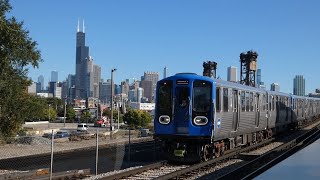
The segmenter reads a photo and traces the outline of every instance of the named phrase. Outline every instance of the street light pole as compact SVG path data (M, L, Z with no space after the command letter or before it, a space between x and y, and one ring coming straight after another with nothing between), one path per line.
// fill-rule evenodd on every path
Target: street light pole
M64 110L64 126L65 128L65 124L66 114L66 101L67 97L66 96L64 103L65 103Z
M117 128L119 131L119 119L120 113L119 112L120 104L117 102L118 115L117 122Z
M48 119L49 117L48 124L48 129L50 126L50 104L48 104Z
M111 103L110 105L111 109L111 113L110 128L110 132L114 131L113 130L113 90L114 92L113 83L114 85L113 80L113 71L114 73L117 69L115 69L115 68L111 70Z

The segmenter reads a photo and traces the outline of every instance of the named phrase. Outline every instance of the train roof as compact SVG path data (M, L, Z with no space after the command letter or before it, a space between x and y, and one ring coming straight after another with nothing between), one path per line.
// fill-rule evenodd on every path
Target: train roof
M159 81L170 80L174 80L186 78L187 79L193 80L198 79L196 80L201 80L212 81L210 82L217 84L215 85L231 88L236 88L242 90L253 91L263 93L267 93L273 95L286 96L290 96L296 99L307 99L320 100L320 98L309 97L303 96L299 96L285 93L277 91L271 91L259 88L243 85L235 82L225 81L226 80L212 78L205 76L195 74L197 73L192 73L187 72L183 73L178 73L172 76L165 78Z
M234 82L227 81L219 79L213 79L216 83L216 84L220 86L232 88L236 88L242 90L254 91L256 92L265 93L266 91L264 89L258 88L253 87L244 85Z
M202 76L198 75L195 73L178 73L174 75L163 79L159 81L168 80L173 80L187 78L185 79L195 80L193 79L202 80L213 81L213 79L206 76Z
M291 94L281 92L277 91L264 90L268 93L268 94L273 95L288 96L291 96Z

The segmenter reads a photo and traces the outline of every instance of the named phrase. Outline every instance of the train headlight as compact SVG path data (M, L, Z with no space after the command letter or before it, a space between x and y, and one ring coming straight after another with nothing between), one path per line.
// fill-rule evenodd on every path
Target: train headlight
M170 123L170 117L167 115L163 115L159 117L159 121L160 123L165 125Z
M204 116L196 116L193 120L194 124L197 125L206 125L208 122L208 118Z

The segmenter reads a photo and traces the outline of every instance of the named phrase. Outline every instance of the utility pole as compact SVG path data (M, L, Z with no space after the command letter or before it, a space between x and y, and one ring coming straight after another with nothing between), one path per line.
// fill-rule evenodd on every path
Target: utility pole
M67 97L65 97L64 106L64 127L65 127L66 113L66 103L67 105L66 101Z
M117 69L116 70L115 68L111 70L111 103L110 105L111 109L111 113L110 128L110 132L114 131L113 130L113 95L114 87L113 78L113 74Z
M49 117L48 124L48 129L50 126L50 104L48 104L48 119Z
M117 120L118 118L117 123L117 127L119 131L119 120L120 112L119 114L120 104L117 102L118 116Z

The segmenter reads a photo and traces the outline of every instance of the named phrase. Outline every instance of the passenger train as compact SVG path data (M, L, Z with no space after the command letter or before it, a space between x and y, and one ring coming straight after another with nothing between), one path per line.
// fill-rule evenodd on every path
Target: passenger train
M190 73L180 73L173 76L158 81L156 91L156 100L154 126L155 129L154 138L162 142L163 153L166 159L177 161L206 161L214 157L219 157L227 150L242 146L256 143L272 137L275 134L290 129L294 129L307 122L311 121L319 116L320 112L320 99L307 97L297 96L243 85L236 83L211 78Z

